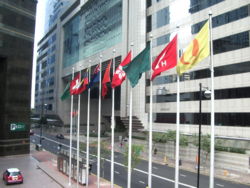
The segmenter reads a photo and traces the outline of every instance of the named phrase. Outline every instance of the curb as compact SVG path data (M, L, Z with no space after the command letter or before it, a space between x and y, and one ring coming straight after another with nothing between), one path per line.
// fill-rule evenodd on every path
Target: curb
M46 174L60 186L63 188L65 188L65 186L61 184L58 180L55 179L57 178L55 178L42 168L41 169L40 163L36 166L40 169Z

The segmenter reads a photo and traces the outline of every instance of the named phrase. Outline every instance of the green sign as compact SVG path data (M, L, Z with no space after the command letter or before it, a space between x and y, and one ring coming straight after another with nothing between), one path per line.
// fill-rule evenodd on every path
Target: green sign
M19 123L11 123L10 126L10 131L25 131L26 129L26 125L23 123L17 122Z

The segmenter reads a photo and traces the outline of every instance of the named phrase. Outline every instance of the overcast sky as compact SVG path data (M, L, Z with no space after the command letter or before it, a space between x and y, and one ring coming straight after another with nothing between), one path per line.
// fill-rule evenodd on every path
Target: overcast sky
M36 64L37 46L38 41L42 38L44 34L45 16L45 7L47 0L38 0L36 14L36 19L35 34L34 49L33 54L33 58L32 83L31 100L31 108L34 108L34 104L35 86L35 78Z

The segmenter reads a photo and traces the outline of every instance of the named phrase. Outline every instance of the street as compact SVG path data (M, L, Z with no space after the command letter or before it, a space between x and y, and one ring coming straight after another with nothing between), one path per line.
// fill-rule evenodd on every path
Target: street
M170 188L174 187L174 177L175 169L171 167L164 165L153 163L153 173L152 183L153 187L162 188L166 187ZM131 187L134 188L145 188L147 184L147 175L148 161L142 160L138 166L133 170L132 174ZM115 158L114 183L118 185L123 187L127 187L127 168L123 164L123 154L115 152ZM64 149L67 149L69 145L69 139L58 139L54 136L44 133L44 138L45 138L42 142L43 148L53 153L58 153L58 145L60 142ZM180 176L179 180L180 188L192 188L196 187L197 174L192 172L180 170ZM250 186L241 184L237 184L227 181L221 179L215 178L215 187L236 188L249 188ZM104 178L110 181L110 158L105 160L104 169ZM200 175L200 188L209 188L209 176ZM92 156L90 160L93 163L92 172L96 174L96 159ZM40 137L36 134L30 138L33 143L39 143ZM73 141L73 148L76 149L76 143L77 142ZM84 157L85 152L80 152ZM103 174L103 170L101 168L101 175Z

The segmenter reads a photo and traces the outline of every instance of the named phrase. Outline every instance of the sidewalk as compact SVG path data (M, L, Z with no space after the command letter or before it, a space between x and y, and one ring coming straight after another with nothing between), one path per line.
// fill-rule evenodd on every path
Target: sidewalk
M70 187L75 188L77 187L76 181L72 180L71 182L71 186L69 186L69 177L64 174L58 171L57 166L57 156L49 152L45 151L34 151L34 149L31 153L32 156L38 161L39 161L38 165L38 169L39 168L61 186L61 187L66 188ZM91 174L90 176L89 174L89 188L96 188L97 186L97 178L95 175ZM103 188L110 188L111 185L110 182L101 178L100 187ZM83 188L87 186L79 185L79 188ZM119 188L119 186L115 185L114 186L114 187Z

